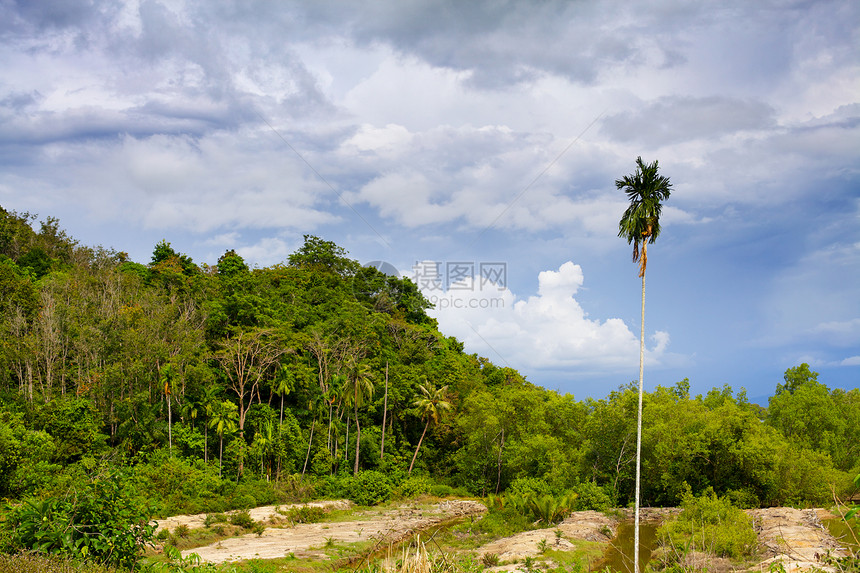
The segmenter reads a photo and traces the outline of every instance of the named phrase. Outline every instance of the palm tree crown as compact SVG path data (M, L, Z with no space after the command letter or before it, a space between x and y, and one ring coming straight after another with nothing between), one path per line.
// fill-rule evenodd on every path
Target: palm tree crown
M426 421L425 426L409 467L408 473L411 474L415 462L420 448L427 431L431 423L437 424L443 411L447 411L451 409L452 405L448 400L447 391L449 390L447 385L437 389L430 384L419 384L419 389L423 395L418 397L413 403L414 406L420 414Z
M625 238L629 244L633 244L633 262L640 262L640 277L644 275L647 262L646 244L655 242L660 233L660 219L663 201L669 198L672 186L668 177L658 175L658 160L646 165L638 156L636 172L615 181L617 189L625 191L630 202L619 223L619 237ZM640 258L640 241L643 246Z

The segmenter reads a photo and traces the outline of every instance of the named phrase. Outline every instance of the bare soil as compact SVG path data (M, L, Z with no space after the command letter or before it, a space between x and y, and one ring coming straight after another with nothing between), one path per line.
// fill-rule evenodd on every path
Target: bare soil
M185 551L182 554L196 553L205 561L216 563L254 558L269 559L285 557L291 553L299 558L328 560L339 557L337 549L370 551L403 541L416 534L456 519L484 514L486 507L477 501L449 500L430 504L410 503L395 507L362 509L343 520L309 524L285 525L281 512L297 506L255 508L250 513L254 519L268 524L262 535L251 534L225 539L212 545ZM829 570L821 561L826 555L843 556L844 551L823 526L820 520L831 516L824 509L800 510L789 508L769 508L749 511L765 551L764 560L748 570L766 572L772 563L779 561L788 573L809 570L813 568ZM539 558L542 545L550 550L572 551L578 540L609 544L615 535L619 521L632 516L629 510L622 510L615 517L594 511L575 512L556 527L525 532L492 542L474 551L478 558L495 553L500 562L510 563L495 570L511 569L528 557ZM176 516L158 522L159 528L175 529L180 523L192 528L204 527L204 515ZM675 508L656 509L644 508L642 519L663 519L678 512ZM348 500L308 503L320 507L344 509L351 507ZM729 565L714 568L729 571Z
M225 539L215 544L181 552L185 555L196 552L204 562L217 563L255 558L264 559L282 558L292 553L298 558L330 559L334 549L345 544L363 544L368 549L378 545L380 549L399 542L417 533L454 519L482 514L488 510L479 502L464 500L450 500L428 505L409 503L395 508L362 510L351 515L349 520L295 525L291 527L267 527L261 536L251 534ZM251 511L251 516L256 520L278 521L281 516L273 505ZM175 524L184 523L190 527L198 522L202 526L206 515L198 516L185 516ZM337 507L348 506L349 502L332 502ZM162 525L169 528L176 526L171 522Z

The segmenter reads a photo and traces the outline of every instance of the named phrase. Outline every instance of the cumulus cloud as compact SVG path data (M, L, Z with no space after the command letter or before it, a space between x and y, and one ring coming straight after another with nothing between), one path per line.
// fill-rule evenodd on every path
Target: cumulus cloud
M449 285L446 290L424 290L424 295L437 306L430 314L438 320L443 332L452 333L466 342L467 350L501 360L515 368L542 369L569 369L573 377L578 373L607 372L634 369L638 365L639 338L620 318L592 319L574 297L585 282L581 266L568 261L555 270L542 271L538 276L538 294L520 299L504 285L484 279L480 274L471 275L461 282ZM650 336L651 344L647 352L647 362L651 367L660 366L666 357L670 339L668 332L659 331Z

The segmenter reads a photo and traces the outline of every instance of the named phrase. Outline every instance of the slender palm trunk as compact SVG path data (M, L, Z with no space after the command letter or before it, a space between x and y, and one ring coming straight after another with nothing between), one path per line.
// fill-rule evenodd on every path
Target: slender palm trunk
M311 450L312 441L313 437L315 422L315 416L312 422L312 426L310 432L308 448L301 476L302 480L306 471Z
M385 381L384 411L383 415L382 430L381 439L380 460L382 461L384 457L385 435L385 429L387 418L387 405L388 383L388 361L386 362Z
M357 475L359 468L359 453L360 437L361 431L357 414L357 400L356 402L355 410L356 432L356 447L355 452L354 471L354 475Z
M636 462L635 495L634 551L634 573L639 573L640 523L640 488L641 466L641 446L642 424L643 397L644 361L645 339L645 268L643 264L642 271L641 323L640 338L640 360L637 429ZM645 256L646 248L643 243L643 259Z
M222 476L222 469L223 447L223 433L220 438L219 462L219 478L223 477Z
M417 457L418 452L422 444L423 440L425 436L430 423L429 417L426 423L425 427L420 438L408 470L408 474L410 475Z
M167 396L168 414L168 424L169 446L169 452L172 457L172 418L171 403L171 399L170 395Z

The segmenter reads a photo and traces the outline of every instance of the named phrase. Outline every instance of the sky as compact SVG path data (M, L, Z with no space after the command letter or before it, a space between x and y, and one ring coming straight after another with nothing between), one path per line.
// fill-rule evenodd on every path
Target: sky
M362 264L380 260L421 286L443 333L464 341L465 350L518 370L536 385L595 399L638 379L641 285L628 243L616 235L627 200L614 181L634 172L636 157L655 162L674 187L661 218L662 234L650 248L646 280L646 389L689 379L693 395L727 384L764 404L787 368L808 362L830 388L860 386L860 4L851 0L726 2L503 0L280 1L0 0L0 205L6 209L59 218L61 227L82 244L116 249L145 264L162 238L199 263L211 264L233 248L252 266L265 267L285 261L308 233L336 243Z

